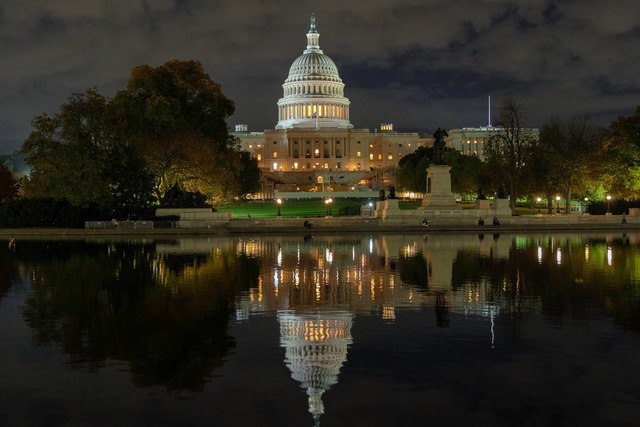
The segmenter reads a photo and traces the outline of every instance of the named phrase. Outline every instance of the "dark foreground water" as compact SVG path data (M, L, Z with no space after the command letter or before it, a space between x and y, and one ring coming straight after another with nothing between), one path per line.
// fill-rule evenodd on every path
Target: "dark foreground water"
M485 235L378 235L246 237L158 240L97 241L2 241L0 247L0 426L314 426L627 426L640 423L640 234L515 236Z

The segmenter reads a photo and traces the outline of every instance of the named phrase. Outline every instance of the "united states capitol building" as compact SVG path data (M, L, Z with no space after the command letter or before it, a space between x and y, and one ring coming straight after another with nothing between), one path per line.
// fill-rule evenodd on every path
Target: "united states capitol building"
M269 129L259 132L250 132L247 124L238 124L232 133L240 142L240 148L251 153L258 161L263 177L262 197L273 198L277 193L296 192L318 197L317 192L332 192L336 196L372 196L382 189L395 185L395 173L400 159L421 146L432 146L433 137L412 132L405 133L394 131L392 123L384 123L374 130L354 127L350 120L350 101L345 95L345 85L333 60L321 50L314 14L312 15L309 30L306 35L307 44L301 55L293 61L283 85L283 97L277 101L278 121L274 129ZM447 146L458 150L463 154L484 157L484 146L493 129L489 127L455 129L448 131Z
M345 192L372 193L393 184L395 170L401 157L430 142L432 137L423 138L417 133L404 133L393 131L393 124L384 124L372 132L368 129L357 129L350 121L350 101L345 95L345 85L340 77L337 66L331 58L324 54L319 44L320 35L316 29L315 18L312 14L306 47L300 56L293 61L283 85L283 97L277 101L278 121L274 129L267 129L262 132L250 132L246 124L236 125L234 134L239 140L241 149L249 152L256 158L263 173L263 189L267 196L274 191L287 192Z

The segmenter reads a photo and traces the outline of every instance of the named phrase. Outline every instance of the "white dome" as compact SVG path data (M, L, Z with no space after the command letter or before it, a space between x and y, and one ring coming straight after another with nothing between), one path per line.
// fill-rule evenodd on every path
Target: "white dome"
M315 17L312 13L310 29L307 35L307 48L291 65L288 76L283 85L283 97L278 102L278 122L276 129L299 127L304 128L322 127L343 128L348 128L352 127L349 121L349 101L344 95L344 85L339 75L336 65L320 48L318 42L320 36L315 27Z
M294 81L302 79L333 81L341 82L336 65L330 58L322 53L314 52L303 54L296 59L291 66L289 71L289 75L286 82Z

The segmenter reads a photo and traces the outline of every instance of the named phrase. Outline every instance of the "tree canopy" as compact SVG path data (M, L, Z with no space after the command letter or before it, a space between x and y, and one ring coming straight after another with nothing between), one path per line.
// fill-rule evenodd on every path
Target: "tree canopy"
M627 199L640 199L640 106L638 106L634 114L626 117L620 117L611 124L604 142L600 164L604 184L607 190Z
M112 214L120 214L124 211L137 211L149 205L153 181L142 160L135 150L125 145L119 137L118 126L109 107L109 100L98 93L96 89L89 89L85 93L72 95L67 103L61 106L59 113L52 117L44 114L37 117L32 121L33 130L23 145L22 151L32 170L24 185L26 196L64 199L79 207L95 206L99 209Z
M16 197L18 193L18 183L13 177L11 172L4 164L0 163L0 203L10 200Z
M220 85L212 80L199 62L173 60L155 68L143 64L133 69L126 88L109 99L93 88L81 94L73 94L53 117L43 113L32 121L33 130L21 148L32 171L24 186L27 196L64 199L79 207L94 206L113 215L122 215L143 209L155 199L161 202L168 190L178 186L182 191L205 194L211 202L222 202L256 190L259 184L260 173L255 161L237 149L236 140L228 133L226 120L234 111L234 103L223 94Z
M166 192L177 184L183 191L204 193L214 202L220 202L244 195L243 190L257 187L259 180L259 171L257 165L247 161L236 149L234 138L228 134L226 119L234 113L234 104L223 93L219 84L214 82L197 61L183 61L173 60L155 68L146 65L135 67L132 71L126 89L117 93L113 102L122 121L126 141L137 149L145 159L155 178L155 196L161 200ZM250 177L253 181L250 185L243 185Z
M486 160L494 180L498 187L505 187L509 194L512 213L515 213L516 201L519 194L519 187L526 170L525 166L530 161L536 137L529 130L525 128L522 108L516 100L508 98L502 104L498 118L494 126L497 130L488 140L485 151Z

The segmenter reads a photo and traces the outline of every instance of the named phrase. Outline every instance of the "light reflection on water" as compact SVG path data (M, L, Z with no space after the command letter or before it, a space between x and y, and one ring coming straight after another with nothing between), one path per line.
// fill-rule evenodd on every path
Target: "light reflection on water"
M13 343L0 351L0 425L136 425L142 424L250 425L440 425L631 425L640 414L640 386L628 378L638 378L637 355L640 349L640 238L639 234L597 235L487 235L261 236L154 241L62 242L20 241L0 248L0 316L2 341ZM106 399L112 407L108 414L99 408Z

